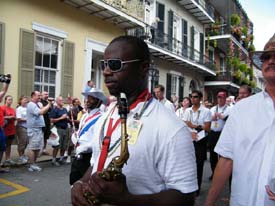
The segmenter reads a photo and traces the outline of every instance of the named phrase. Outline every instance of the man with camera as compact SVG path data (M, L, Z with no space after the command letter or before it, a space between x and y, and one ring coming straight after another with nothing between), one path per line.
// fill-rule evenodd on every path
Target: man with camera
M27 131L29 140L28 149L30 150L29 155L30 162L30 166L28 170L31 172L36 171L41 171L42 169L38 166L36 164L36 160L38 156L39 152L43 147L44 143L44 140L43 127L45 127L45 122L43 116L51 107L53 103L49 102L46 106L43 107L40 101L41 101L41 93L38 91L33 91L31 94L31 101L28 103L27 108Z
M6 148L5 137L3 129L4 125L4 113L0 108L0 165L2 160L3 154ZM2 90L0 92L0 102L2 102L2 100L6 93L9 87L9 86L11 79L11 75L9 74L5 75L0 75L0 82L4 83L3 86ZM8 172L8 169L1 167L0 168L0 172Z

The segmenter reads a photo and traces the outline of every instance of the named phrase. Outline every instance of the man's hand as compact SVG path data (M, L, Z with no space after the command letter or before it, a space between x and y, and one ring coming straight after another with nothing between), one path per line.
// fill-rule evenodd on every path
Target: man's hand
M78 181L74 183L72 188L71 189L71 197L72 205L75 206L90 206L84 197L84 195L83 197L85 191L83 190L86 190L85 183L83 183L79 181Z
M113 181L107 181L98 175L98 173L94 173L90 178L89 180L89 184L91 191L91 193L95 195L99 200L101 203L105 203L117 205L127 205L124 200L127 200L130 195L126 184L126 178L123 174Z
M265 188L270 200L271 200L275 201L275 193L271 191L270 187L267 185L266 184Z
M198 139L198 137L197 132L191 132L192 136L192 140L195 141L199 140Z

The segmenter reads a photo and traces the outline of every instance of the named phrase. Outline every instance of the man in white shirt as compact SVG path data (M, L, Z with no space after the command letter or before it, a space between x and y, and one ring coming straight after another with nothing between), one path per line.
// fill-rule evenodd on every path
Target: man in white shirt
M275 59L275 34L264 47L264 51L252 53L252 60L257 63L262 62L261 68L263 76L266 81L266 86L264 91L244 99L234 106L225 125L220 138L216 146L215 150L220 156L214 175L213 180L205 205L208 206L214 206L219 194L232 172L232 180L230 206L275 206L275 140L274 136L275 132Z
M207 138L205 138L210 130L211 118L211 113L209 109L204 106L200 103L203 97L202 92L197 90L193 90L191 95L191 99L192 107L188 108L184 114L184 115L183 119L189 128L192 134L193 144L194 142L195 149L197 168L197 174L198 184L199 188L197 192L197 195L199 195L200 191L203 173L204 160L205 161L206 160L207 148Z
M86 103L88 112L85 113L81 118L79 126L79 129L76 134L76 139L72 139L75 145L76 149L76 157L72 163L70 175L70 184L72 185L84 175L86 171L90 166L90 159L92 155L92 139L94 136L94 131L96 123L102 115L100 108L102 104L107 104L108 100L101 90L96 88L91 88L90 91L81 93L83 94L87 100Z
M164 95L165 89L163 85L159 85L155 86L154 90L155 96L158 100L160 102L168 109L173 112L175 112L175 108L174 104L167 99L166 99Z
M148 45L142 40L136 37L130 36L121 36L114 39L105 50L104 55L104 60L101 61L101 67L104 77L106 86L111 94L118 97L118 102L121 103L119 95L122 92L126 95L130 111L127 117L127 132L129 136L127 143L127 150L129 150L129 159L124 155L127 152L121 154L121 146L126 144L123 140L121 144L122 134L120 121L122 121L118 112L118 108L116 102L110 105L107 112L101 118L97 124L94 138L92 139L93 151L93 156L91 160L91 166L82 179L74 184L72 190L72 205L88 205L87 200L82 196L85 194L90 196L89 200L93 201L98 200L101 204L122 205L156 205L160 203L164 205L186 205L190 206L194 204L194 192L197 188L194 150L191 139L191 135L186 125L181 122L178 117L166 109L156 100L151 95L148 90L147 85L150 56ZM114 167L108 164L117 156L123 158L122 165L122 169L115 167L109 172L105 170ZM106 180L105 174L115 179L111 181ZM127 108L127 106L119 104L119 108ZM126 165L124 157L128 160ZM112 172L119 175L113 176ZM103 177L98 174L103 174Z
M208 136L208 147L210 151L210 162L212 173L214 173L215 168L218 161L218 155L214 150L215 147L220 136L222 130L224 126L225 122L228 117L230 109L229 110L230 107L226 104L227 92L226 90L220 90L217 94L217 105L213 107L210 109L212 117L211 127L211 131ZM211 180L213 175L212 174L210 178Z

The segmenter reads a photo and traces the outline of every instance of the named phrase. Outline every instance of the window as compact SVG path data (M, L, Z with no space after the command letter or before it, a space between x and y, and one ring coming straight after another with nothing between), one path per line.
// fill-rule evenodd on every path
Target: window
M208 52L209 59L211 63L214 63L214 49L211 47L209 47Z
M177 72L171 71L173 73L168 73L167 76L166 93L166 97L167 99L171 99L171 96L174 95L178 97L180 98L178 99L182 99L184 94L183 93L184 83L184 79L181 74Z
M223 54L221 54L220 57L220 70L223 74L225 71L225 59Z
M55 97L56 95L56 77L58 66L58 62L59 58L58 49L59 41L50 37L40 36L42 35L38 35L36 36L35 45L35 70L34 89L40 91L48 91L50 97Z

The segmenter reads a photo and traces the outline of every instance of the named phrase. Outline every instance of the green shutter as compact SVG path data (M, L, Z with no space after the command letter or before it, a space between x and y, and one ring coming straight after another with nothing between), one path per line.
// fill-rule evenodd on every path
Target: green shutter
M180 76L179 79L179 101L182 101L184 94L184 77Z
M191 37L190 48L191 46L190 51L190 57L193 61L194 59L194 50L195 40L194 39L195 35L195 31L194 26L191 26Z
M4 53L5 37L5 24L1 22L0 23L0 74L4 74Z
M170 100L171 100L171 87L172 75L169 73L167 73L166 86L166 98Z
M18 86L18 94L19 98L22 95L30 96L31 93L34 89L34 70L35 44L34 42L35 36L34 32L28 30L22 29L20 29L20 37L19 58L19 65Z
M61 79L61 95L64 99L65 98L69 96L73 96L73 80L74 62L74 50L75 48L74 43L70 42L65 40L63 46L62 64Z
M168 15L168 49L171 50L172 50L173 38L173 23L174 15L172 10L169 10Z

